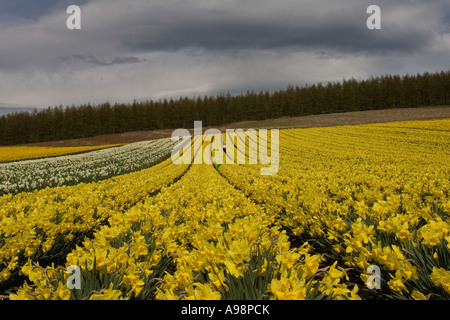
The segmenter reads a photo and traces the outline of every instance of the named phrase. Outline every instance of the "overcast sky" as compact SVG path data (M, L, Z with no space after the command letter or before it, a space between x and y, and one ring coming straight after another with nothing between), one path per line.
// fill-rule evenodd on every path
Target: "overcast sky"
M214 95L229 92L236 94L252 91L285 89L289 84L300 86L319 82L340 81L344 78L362 79L388 74L411 74L450 70L450 0L444 0L238 0L0 0L0 105L47 106L110 102L128 102L169 97ZM381 30L370 30L366 27L367 7L373 4L381 7ZM70 15L65 12L72 3L81 7L81 30L67 30L66 22Z

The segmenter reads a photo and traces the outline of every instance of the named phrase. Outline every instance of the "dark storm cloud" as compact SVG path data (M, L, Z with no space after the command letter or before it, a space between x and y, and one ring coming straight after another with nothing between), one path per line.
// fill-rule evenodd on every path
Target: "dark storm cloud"
M429 47L449 24L450 3L439 0L422 3L406 0L391 1L377 0L382 9L382 29L374 31L366 28L367 8L371 1L342 0L333 2L321 0L289 1L291 0L273 2L262 0L248 0L244 2L225 0L215 2L203 0L183 1L142 1L92 0L82 7L82 30L73 32L65 29L66 11L60 6L71 1L43 1L48 7L52 2L57 7L49 10L54 13L38 24L36 30L29 24L24 28L6 28L3 38L0 31L0 40L9 45L0 47L0 70L11 70L28 68L54 70L61 67L57 57L71 57L99 66L138 62L139 58L111 61L106 60L111 56L133 56L137 53L147 53L164 51L207 52L228 52L232 54L240 50L274 50L295 51L302 50L336 52L352 55L409 54L420 52ZM36 0L32 6L38 6Z
M450 2L446 0L415 1L411 0L221 0L77 0L10 1L0 0L0 95L2 102L32 105L49 105L111 101L129 101L154 97L204 95L227 91L242 92L248 90L277 90L289 84L301 84L323 81L338 81L345 77L365 78L388 73L398 74L439 71L450 68ZM71 4L81 5L81 30L67 30L66 25L67 15L65 8ZM367 6L377 3L381 8L381 30L367 30Z
M178 11L170 9L159 11L159 17L154 19L151 10L146 20L155 22L145 25L145 20L140 24L140 28L136 30L130 30L130 36L123 39L120 45L131 49L143 51L174 51L192 47L202 48L208 50L227 50L248 49L259 50L297 47L310 48L324 48L343 51L348 53L373 52L402 52L416 50L426 47L433 38L432 30L417 29L408 25L391 27L388 23L384 24L383 29L375 32L368 30L365 24L368 17L364 11L366 7L359 5L343 14L335 15L331 12L326 15L326 6L323 20L317 20L313 17L303 16L299 6L297 13L293 12L289 17L277 19L277 11L266 12L263 16L256 17L245 15L234 16L230 14L197 10L197 15L193 17L192 12L188 12L184 15Z
M281 23L269 25L263 21L250 24L244 21L218 21L211 23L207 22L194 24L189 23L169 26L155 33L151 28L143 35L136 34L130 39L124 39L122 46L137 50L148 51L169 51L192 47L203 48L209 50L225 50L248 49L259 50L295 47L314 48L324 48L340 50L347 52L393 51L395 52L416 50L426 47L432 39L431 30L413 31L409 29L401 30L390 30L386 28L377 33L371 33L357 22L351 23L329 22L325 24L295 25Z

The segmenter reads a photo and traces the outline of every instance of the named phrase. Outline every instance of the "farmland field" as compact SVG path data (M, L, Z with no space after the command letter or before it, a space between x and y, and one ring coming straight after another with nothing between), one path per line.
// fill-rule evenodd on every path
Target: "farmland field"
M21 160L41 158L80 153L112 147L119 145L105 145L101 146L88 146L66 147L39 147L33 146L11 147L0 147L0 162L9 162Z
M106 179L115 176L143 169L157 163L166 158L174 144L169 138L151 141L144 141L113 148L102 148L93 152L59 157L36 159L17 162L0 164L0 172L2 179L0 186L0 195L8 193L16 193L26 191L31 191L48 187L74 185L83 182L91 182ZM55 149L77 149L79 148L57 148ZM99 147L89 147L95 149L99 149ZM44 150L51 149L44 147ZM88 147L78 147L84 149ZM38 149L42 147L34 147Z
M218 168L205 164L174 164L169 156L174 144L169 139L135 144L79 155L16 162L0 167L3 194L0 198L0 294L3 299L358 299L450 299L450 119L279 130L279 171L274 175L260 175L261 164L224 164ZM79 266L81 275L81 288L68 289L69 266ZM380 288L373 288L368 270L375 265L380 271ZM193 149L192 158L197 156L210 146L203 142L201 151ZM125 150L115 154L107 150Z

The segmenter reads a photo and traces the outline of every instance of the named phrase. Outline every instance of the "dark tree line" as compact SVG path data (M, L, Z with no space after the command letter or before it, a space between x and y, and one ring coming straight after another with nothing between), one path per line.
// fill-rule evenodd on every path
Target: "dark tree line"
M257 93L250 91L240 95L222 94L214 97L167 99L158 101L136 102L129 104L115 104L105 103L95 106L88 105L59 107L10 114L0 117L0 145L10 145L61 140L132 131L177 128L192 128L195 120L202 120L204 126L216 126L236 121L251 120L261 120L286 116L297 116L326 113L426 106L450 105L450 71L431 74L427 73L407 76L389 75L358 81L353 79L324 84L320 83L302 87L290 86L286 89L273 92L265 91Z

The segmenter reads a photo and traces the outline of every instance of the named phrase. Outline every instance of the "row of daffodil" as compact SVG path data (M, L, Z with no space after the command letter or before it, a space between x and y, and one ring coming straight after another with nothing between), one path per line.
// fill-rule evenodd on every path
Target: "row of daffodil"
M346 270L333 263L322 265L324 258L319 254L312 254L310 245L306 242L298 247L292 248L286 232L281 229L276 216L269 213L264 206L256 204L224 179L213 165L194 164L182 178L164 190L122 213L117 212L109 217L108 223L95 232L92 238L87 238L67 256L66 265L62 267L37 265L30 259L21 269L21 273L28 278L18 291L10 295L10 299L252 299L267 298L271 299L342 298L358 299L358 286L343 283L348 277ZM68 277L65 271L71 264L81 268L81 288L69 290L66 284ZM196 150L195 156L202 154Z
M448 136L428 130L420 133L406 129L358 126L348 127L282 131L280 138L280 172L273 176L260 176L260 165L223 165L215 171L212 166L193 165L187 174L169 188L122 213L116 212L109 216L108 224L103 225L67 256L66 267L38 266L33 259L21 264L21 273L29 279L10 298L64 299L73 298L106 299L121 298L194 299L261 298L296 299L326 296L337 298L448 298L450 282L449 228L447 218L449 213L448 148ZM82 267L82 291L69 290L65 284L67 276L64 271L70 264ZM366 289L367 268L371 263L381 267L381 290ZM169 166L166 171L174 170L179 166Z
M386 123L379 123L371 124L368 126L384 127L411 128L422 129L435 130L446 131L450 131L450 119L435 119L437 120L417 121L398 121Z
M150 141L138 142L122 146L100 150L82 154L34 160L26 160L18 162L0 164L0 195L10 193L15 193L34 190L49 187L73 185L83 182L86 183L110 178L114 176L120 175L147 168L161 161L169 156L174 145L170 138Z
M0 162L8 162L31 159L50 157L79 153L102 149L116 146L120 145L102 145L100 146L89 146L67 147L24 146L0 147Z
M97 182L87 183L81 183L75 186L65 186L20 193L15 195L9 194L0 197L0 293L6 292L20 277L21 268L27 263L28 259L34 263L48 265L52 262L58 263L65 260L68 253L83 241L84 237L89 237L107 223L109 217L119 215L124 211L130 208L150 194L157 192L181 176L187 170L187 165L173 165L170 158L150 168Z
M450 298L450 225L448 219L450 212L450 136L448 120L427 122L409 123L403 128L397 123L378 125L283 130L280 136L280 169L276 176L263 176L259 175L261 165L227 165L220 168L220 172L230 181L273 215L279 215L279 221L294 243L312 242L316 253L320 253L344 267L354 269L350 272L352 281L360 284L361 289L369 276L366 272L370 265L378 265L381 269L382 288L378 290L366 290L360 293L364 297L399 298Z

